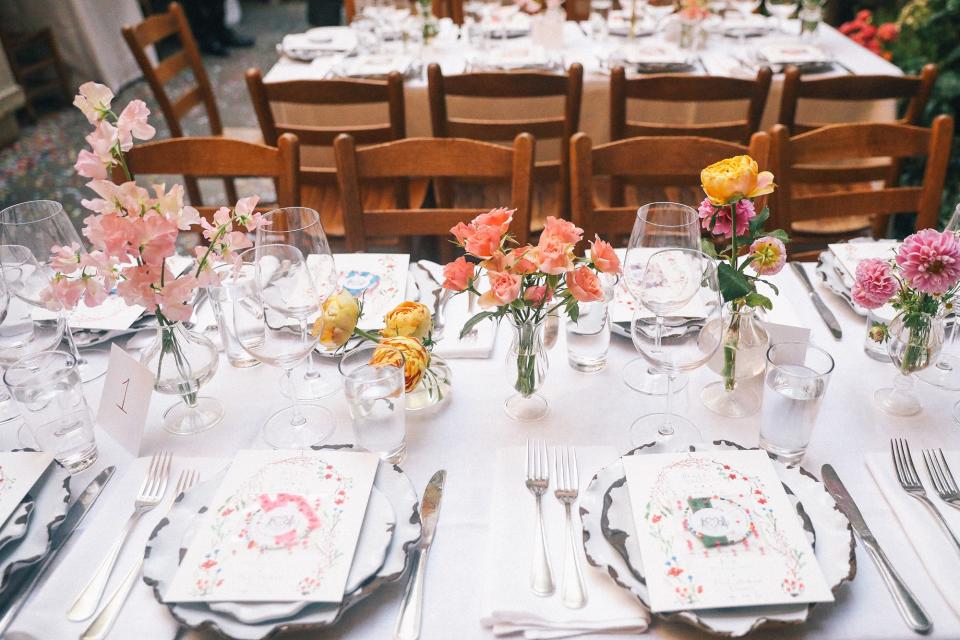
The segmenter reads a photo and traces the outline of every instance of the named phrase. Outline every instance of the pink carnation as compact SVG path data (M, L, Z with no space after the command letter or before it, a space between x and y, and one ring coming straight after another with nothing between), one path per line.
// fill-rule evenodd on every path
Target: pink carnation
M786 249L783 242L776 237L760 237L751 244L749 251L753 257L750 265L758 275L775 275L781 271L786 261Z
M708 198L704 198L699 207L699 214L702 228L716 235L732 238L732 223L729 206L715 207ZM740 199L736 205L737 221L737 237L743 235L748 231L750 221L757 215L753 202L748 199Z
M947 232L939 232L933 229L923 229L905 239L896 258L906 280L910 286L924 293L935 295L941 295L952 289L960 280L960 244L954 234Z
M862 260L856 268L855 282L852 288L852 297L857 304L868 309L876 309L887 303L895 294L899 288L899 284L893 273L893 269L887 261L877 258Z

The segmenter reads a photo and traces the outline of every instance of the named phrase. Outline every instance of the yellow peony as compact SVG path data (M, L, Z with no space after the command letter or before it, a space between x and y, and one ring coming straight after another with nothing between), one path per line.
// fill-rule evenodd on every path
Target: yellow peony
M718 206L729 204L744 198L753 198L774 192L774 175L769 171L759 172L758 163L746 154L722 160L707 167L701 171L701 180L703 189L712 204Z
M416 388L430 363L430 354L417 339L409 337L400 336L396 337L382 338L379 344L392 349L375 349L370 364L398 364L396 352L400 352L403 357L404 365L405 391L410 392Z
M358 321L360 312L357 300L346 291L339 291L328 298L323 304L321 314L313 325L312 334L319 337L319 343L327 349L333 350L343 345L352 337Z
M428 336L432 328L432 319L429 309L423 304L416 302L405 301L386 314L384 319L385 325L380 334L384 337L395 337L399 336L416 338L422 340Z

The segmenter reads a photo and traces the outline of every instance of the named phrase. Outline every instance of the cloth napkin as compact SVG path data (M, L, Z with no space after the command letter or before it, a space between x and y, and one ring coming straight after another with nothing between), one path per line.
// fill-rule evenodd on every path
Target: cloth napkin
M866 465L904 532L905 536L914 548L930 578L953 611L960 617L960 600L956 597L960 592L960 559L943 531L926 507L906 493L899 484L890 454L866 454ZM919 450L913 450L913 457L928 495L945 518L954 532L960 533L960 512L939 500L923 467L922 455ZM960 451L945 451L944 455L955 477L960 469Z
M309 60L319 56L335 53L344 53L353 50L356 45L356 37L348 27L339 27L330 30L330 40L319 41L313 38L306 33L288 34L283 37L280 48L283 53L295 59L302 60Z
M615 634L643 633L649 625L649 613L635 598L615 584L605 572L587 563L582 544L576 545L586 584L587 605L578 611L562 605L560 594L564 552L568 547L563 506L554 497L555 479L551 478L551 486L543 498L544 527L556 586L556 593L549 597L537 597L529 588L529 573L533 555L536 518L534 497L525 487L525 447L512 447L498 450L495 464L490 536L487 547L487 569L481 623L498 635L522 634L524 638L536 639L563 638L594 633ZM577 447L577 454L581 493L599 469L617 460L618 452L612 447ZM579 505L575 504L573 509L577 540L581 539Z

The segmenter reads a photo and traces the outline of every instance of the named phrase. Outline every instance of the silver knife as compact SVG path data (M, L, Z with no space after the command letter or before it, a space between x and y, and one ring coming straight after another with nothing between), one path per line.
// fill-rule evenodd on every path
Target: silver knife
M434 537L446 475L446 470L439 470L433 476L425 489L420 508L422 527L422 534L420 540L412 552L412 570L405 588L394 634L395 640L417 640L420 634L423 602L423 580L428 553Z
M819 314L835 339L839 341L842 337L842 331L838 320L817 292L804 267L800 262L794 262L790 264L794 271L806 288L811 299Z
M932 624L927 614L886 557L866 523L859 509L831 465L827 464L822 467L823 482L828 491L835 499L840 510L849 520L858 538L876 565L903 619L913 631L923 634L928 633L932 628Z
M433 339L436 343L442 339L445 323L445 308L451 294L450 290L444 288L442 284L433 273L430 269L425 266L419 261L414 264L427 275L430 281L438 286L432 292L434 299L433 328Z
M66 515L52 535L46 555L41 563L32 570L32 574L21 585L15 598L10 604L0 621L0 637L2 637L25 603L42 576L51 563L62 549L99 496L103 488L113 475L115 470L115 466L110 466L99 473L87 486L67 512Z

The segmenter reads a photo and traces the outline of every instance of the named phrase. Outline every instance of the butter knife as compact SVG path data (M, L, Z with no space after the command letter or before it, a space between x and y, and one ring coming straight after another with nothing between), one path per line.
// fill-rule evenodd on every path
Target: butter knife
M428 553L433 540L439 515L439 511L446 475L446 470L439 470L433 476L425 489L420 508L422 527L421 538L411 553L412 569L405 588L394 634L395 640L417 640L420 635L423 601L423 581Z
M835 339L839 341L842 337L842 331L838 320L817 292L804 267L801 263L793 262L790 266L806 288L811 299L819 314Z
M97 499L103 488L113 475L115 470L115 466L110 466L99 473L87 486L76 501L68 510L65 516L52 535L46 555L40 564L32 569L21 585L14 600L10 603L0 622L0 637L3 637L7 629L26 602L46 570L62 549Z
M901 615L909 628L918 633L925 634L932 630L932 624L927 614L887 558L865 521L862 514L831 465L827 464L821 468L824 485L836 501L839 509L849 520L857 537L876 565Z

